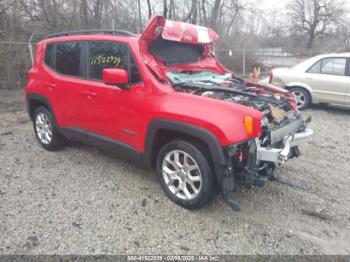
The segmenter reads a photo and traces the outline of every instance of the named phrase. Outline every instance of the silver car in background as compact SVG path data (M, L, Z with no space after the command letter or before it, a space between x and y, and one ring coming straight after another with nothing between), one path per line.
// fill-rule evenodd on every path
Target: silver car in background
M298 108L303 109L307 107L312 103L322 103L338 105L345 105L350 106L350 53L341 53L337 54L319 55L308 59L298 64L291 68L277 68L272 70L270 74L269 82L274 85L290 90L295 96Z

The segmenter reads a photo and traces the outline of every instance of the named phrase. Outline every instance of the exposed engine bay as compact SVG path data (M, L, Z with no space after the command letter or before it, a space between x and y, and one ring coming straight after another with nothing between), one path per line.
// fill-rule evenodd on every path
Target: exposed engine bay
M287 125L301 118L299 112L292 109L291 107L289 98L279 93L273 93L260 87L248 86L241 78L234 78L229 74L222 74L222 75L210 72L198 72L194 73L176 72L172 72L167 74L173 83L173 88L178 91L200 96L213 98L250 107L260 111L263 113L262 125L263 135L261 138L263 141L263 145L279 142L276 138L268 140L268 136L271 130L272 131ZM301 131L301 127L299 130L293 130L293 132Z
M281 93L269 91L260 86L248 86L245 81L239 78L233 78L231 74L218 74L204 71L192 73L184 72L168 72L167 76L171 79L174 89L180 92L226 101L232 103L240 104L260 111L263 115L261 126L262 132L261 136L249 141L236 145L231 146L227 148L229 163L227 174L222 181L224 190L232 191L237 183L237 179L244 185L250 187L261 185L266 181L273 179L273 171L277 165L281 164L288 159L294 157L298 157L300 153L298 146L306 141L306 139L312 135L312 130L306 128L306 124L312 120L310 119L304 120L298 111L293 109L291 98Z

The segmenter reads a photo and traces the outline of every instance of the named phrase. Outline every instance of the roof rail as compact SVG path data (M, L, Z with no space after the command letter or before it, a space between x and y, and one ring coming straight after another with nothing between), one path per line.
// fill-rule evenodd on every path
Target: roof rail
M91 34L111 34L127 36L134 36L136 35L128 31L116 29L115 30L111 29L87 29L85 30L81 30L62 32L56 33L48 35L47 38L57 37L62 36L76 35Z

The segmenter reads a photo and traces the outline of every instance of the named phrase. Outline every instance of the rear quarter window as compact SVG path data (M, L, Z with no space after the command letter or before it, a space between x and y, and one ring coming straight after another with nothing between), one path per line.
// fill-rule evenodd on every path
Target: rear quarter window
M54 63L53 65L54 59L54 44L48 44L46 47L45 56L44 60L45 64L51 67L52 68L54 68Z

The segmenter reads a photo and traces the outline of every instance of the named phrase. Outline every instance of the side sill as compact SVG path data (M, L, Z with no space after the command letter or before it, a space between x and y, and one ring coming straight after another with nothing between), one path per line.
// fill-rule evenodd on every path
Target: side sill
M143 153L139 152L130 146L126 144L107 137L103 136L77 128L71 127L66 127L64 128L60 128L59 131L61 133L69 139L91 145L102 150L118 156L121 158L137 163L138 165L142 165L143 161Z

